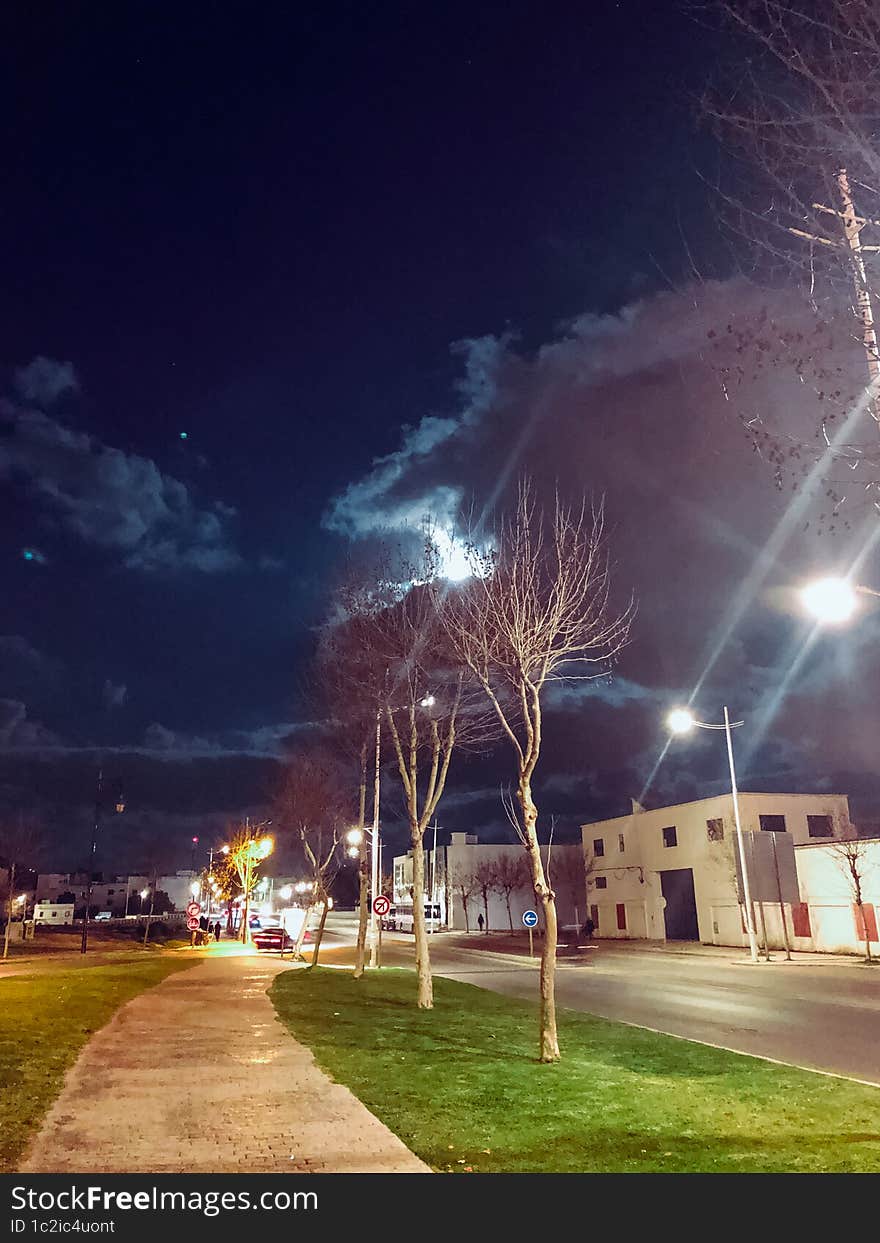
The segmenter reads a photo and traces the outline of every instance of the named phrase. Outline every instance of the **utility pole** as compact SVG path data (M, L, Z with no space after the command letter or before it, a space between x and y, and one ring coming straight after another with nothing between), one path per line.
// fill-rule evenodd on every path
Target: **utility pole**
M93 876L96 853L97 839L100 825L101 803L103 788L103 771L99 769L96 790L95 809L90 850L89 855L85 913L83 923L81 943L81 953L86 954L88 943L88 928L92 890Z
M837 249L845 249L853 281L855 296L854 311L860 326L862 344L865 352L869 379L869 411L873 419L880 425L880 357L871 298L863 256L867 253L880 253L880 245L864 245L861 241L861 231L868 224L879 226L880 221L856 215L847 169L840 167L835 178L840 196L841 209L837 209L818 203L811 204L815 211L836 217L840 221L843 234L842 241L837 241L791 227L787 230L793 235L814 243Z

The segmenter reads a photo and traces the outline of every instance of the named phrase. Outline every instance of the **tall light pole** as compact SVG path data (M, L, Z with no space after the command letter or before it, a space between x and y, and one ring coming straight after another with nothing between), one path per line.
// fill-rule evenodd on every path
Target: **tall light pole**
M96 789L95 810L93 822L88 868L86 902L81 941L81 953L86 954L88 945L88 931L96 850L101 818L104 780L103 771L99 767ZM124 811L125 805L121 792L116 798L115 811L120 814Z
M374 909L375 899L378 893L378 849L379 827L380 791L381 716L381 708L378 708L376 716L374 794L373 825L371 843L370 927L370 967L374 969L377 965L378 946L377 927L378 918Z
M697 720L689 710L679 708L670 713L666 723L674 734L685 734L696 728L725 731L728 757L735 824L743 883L743 893L751 961L755 964L759 962L756 936L753 920L749 875L742 831L732 741L732 729L742 726L744 721L730 722L728 708L723 706L724 724L713 724Z

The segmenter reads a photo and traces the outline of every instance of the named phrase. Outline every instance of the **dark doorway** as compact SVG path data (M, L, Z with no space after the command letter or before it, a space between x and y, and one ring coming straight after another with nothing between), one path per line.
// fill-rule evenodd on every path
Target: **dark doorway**
M675 869L660 872L662 894L667 903L664 910L666 934L667 940L698 941L699 935L693 875L693 869Z

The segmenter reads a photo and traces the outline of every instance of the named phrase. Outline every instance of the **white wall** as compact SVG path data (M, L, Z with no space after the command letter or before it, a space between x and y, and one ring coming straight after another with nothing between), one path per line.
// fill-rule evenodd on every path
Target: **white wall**
M735 879L735 825L730 794L688 803L641 812L582 826L585 855L590 861L589 902L598 910L598 936L618 938L667 939L660 873L667 870L692 869L699 937L702 943L747 945L738 904ZM760 831L760 815L782 815L799 853L798 843L810 843L807 815L830 815L836 833L849 822L848 799L841 795L762 794L747 792L739 795L742 829ZM769 940L782 943L782 927L777 908L764 907ZM707 822L722 820L722 840L710 840ZM676 846L664 846L663 828L676 828ZM626 928L618 928L617 905L624 905ZM594 856L593 843L599 838L604 844L604 855ZM600 890L595 883L598 877L604 877L607 886ZM828 847L804 845L803 849L824 849Z

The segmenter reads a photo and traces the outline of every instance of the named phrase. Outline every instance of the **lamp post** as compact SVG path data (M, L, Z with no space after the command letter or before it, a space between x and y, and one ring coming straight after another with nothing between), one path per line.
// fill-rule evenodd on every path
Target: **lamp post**
M381 843L379 822L380 792L381 717L383 712L381 706L376 713L374 792L373 824L371 834L370 932L370 967L376 967L378 958L378 919L373 908L375 899L379 892L380 876ZM436 703L435 697L429 693L419 701L419 707L430 708ZM390 708L389 711L398 711L407 704L396 708Z
M735 825L743 882L743 893L751 961L755 963L759 963L756 934L754 928L748 868L746 858L741 824L736 776L732 743L732 729L742 726L744 721L730 722L728 710L725 705L723 709L724 724L713 724L697 720L689 710L679 708L670 713L666 723L674 734L686 734L696 727L711 730L724 730L726 737Z
M96 788L95 810L89 856L86 902L81 941L81 953L86 954L88 943L88 927L90 912L94 867L98 835L100 827L103 791L103 770L99 769ZM116 813L121 814L124 810L125 804L121 793L118 793L115 805Z

